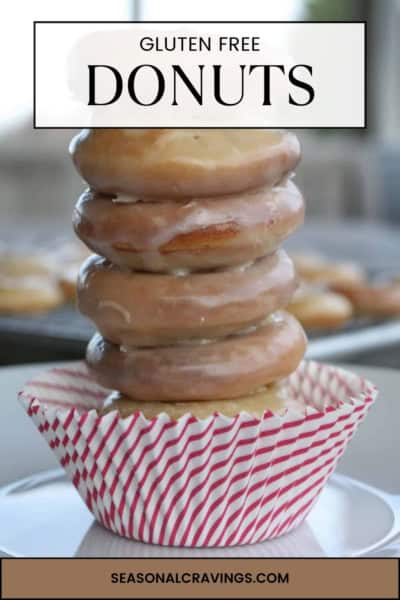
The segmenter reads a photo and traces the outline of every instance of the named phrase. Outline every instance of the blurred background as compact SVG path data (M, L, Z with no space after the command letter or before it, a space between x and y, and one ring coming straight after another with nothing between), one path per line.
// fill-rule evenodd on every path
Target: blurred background
M288 242L293 254L310 255L313 265L351 261L364 270L370 281L393 281L400 276L400 51L400 0L269 0L246 2L227 0L204 0L200 2L176 0L72 0L68 2L45 0L2 0L0 7L0 60L3 83L0 104L0 249L4 254L15 250L29 255L46 249L60 265L66 287L74 279L77 264L84 254L82 249L72 246L71 214L73 206L84 185L72 167L67 148L74 131L32 130L32 98L33 20L40 20L316 20L366 20L368 25L368 130L344 130L298 131L303 147L303 159L296 175L296 181L305 194L307 205L306 226ZM91 326L76 315L73 306L73 292L66 290L66 298L70 304L32 316L21 310L0 317L0 364L81 357ZM400 331L396 316L400 314L400 292L396 291L399 305L384 315L368 314L359 318L356 307L354 317L332 331L322 327L310 328L310 356L400 367ZM316 277L316 284L325 290L329 285ZM0 300L2 278L0 261Z

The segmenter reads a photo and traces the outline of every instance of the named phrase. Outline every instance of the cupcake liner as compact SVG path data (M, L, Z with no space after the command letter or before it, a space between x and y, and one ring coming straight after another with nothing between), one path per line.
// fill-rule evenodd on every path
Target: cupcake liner
M149 421L140 412L124 419L115 411L100 417L96 412L109 392L94 382L83 362L60 368L54 368L38 376L24 387L19 396L26 410L51 448L95 518L107 528L124 537L154 544L194 547L230 546L254 543L277 537L297 527L307 516L360 422L376 397L377 391L371 383L349 372L330 366L304 361L288 381L288 390L291 396L306 407L302 411L291 408L279 415L267 410L260 420L244 412L233 418L217 414L202 420L188 414L176 421L164 413Z

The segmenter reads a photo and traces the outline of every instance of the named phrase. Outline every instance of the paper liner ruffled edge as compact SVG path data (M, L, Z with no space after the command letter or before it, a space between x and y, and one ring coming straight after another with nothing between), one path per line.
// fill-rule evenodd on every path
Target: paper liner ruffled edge
M206 419L198 419L189 414L174 422L164 413L148 421L140 412L123 419L115 411L99 418L95 408L108 392L92 381L83 363L64 368L55 368L33 379L20 393L22 403L98 521L119 535L146 542L182 546L226 546L258 542L278 536L296 527L308 514L358 425L376 397L376 388L369 382L345 370L305 361L288 382L294 393L301 393L308 406L304 414L290 410L281 416L267 411L261 420L244 413L230 419L217 413ZM315 408L328 402L329 406L321 412Z

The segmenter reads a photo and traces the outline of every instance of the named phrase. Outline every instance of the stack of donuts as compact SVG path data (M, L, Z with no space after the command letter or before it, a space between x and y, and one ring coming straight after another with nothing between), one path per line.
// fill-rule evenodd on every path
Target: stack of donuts
M292 261L279 246L304 220L304 200L290 177L300 158L299 142L292 133L267 130L153 130L83 130L72 140L70 150L77 169L89 186L77 202L73 219L76 234L95 253L82 266L78 280L78 304L80 311L94 322L98 330L87 347L87 362L97 381L106 387L117 391L106 404L105 410L118 409L123 416L139 409L148 418L164 410L176 418L187 411L202 416L217 411L227 414L243 410L263 414L267 399L277 394L278 383L295 370L305 352L305 335L297 320L285 310L298 284Z

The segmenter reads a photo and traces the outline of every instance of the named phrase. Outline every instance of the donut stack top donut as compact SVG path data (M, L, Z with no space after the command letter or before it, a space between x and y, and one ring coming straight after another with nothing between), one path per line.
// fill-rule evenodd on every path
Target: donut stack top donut
M296 136L287 132L267 130L175 129L136 130L132 129L84 130L72 140L70 150L77 170L94 190L110 194L125 194L150 198L183 198L213 196L235 193L264 185L272 186L280 182L283 176L295 168L300 158L300 148Z
M306 338L294 317L278 311L288 304L298 284L292 262L279 246L303 221L304 199L289 177L301 157L297 137L287 132L263 130L116 130L83 130L71 143L71 153L77 169L90 186L76 204L73 220L76 233L96 254L82 265L78 285L79 309L94 321L100 333L88 346L87 360L101 383L140 400L160 401L221 399L253 393L262 386L286 376L296 367L304 352Z

